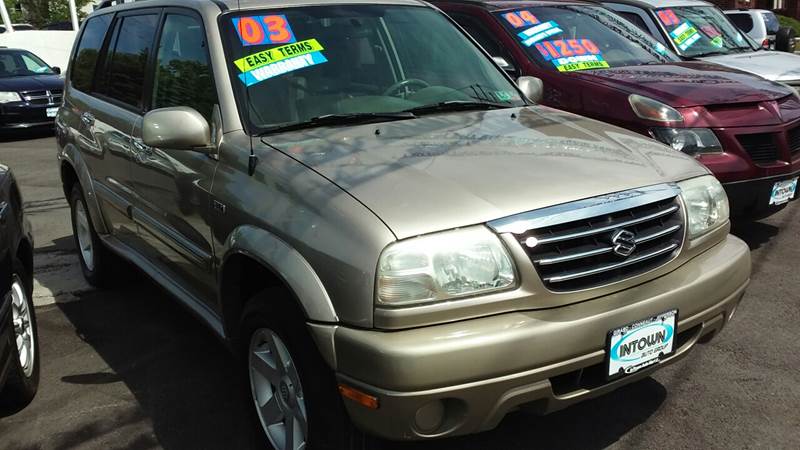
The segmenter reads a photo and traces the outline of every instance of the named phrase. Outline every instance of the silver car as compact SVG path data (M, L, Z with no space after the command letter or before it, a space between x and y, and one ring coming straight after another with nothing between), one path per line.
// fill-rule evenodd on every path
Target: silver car
M57 115L58 157L84 276L96 286L113 284L121 261L131 261L177 298L237 353L255 421L275 449L360 448L369 435L398 440L432 439L493 429L508 412L522 406L541 413L552 412L648 376L716 336L733 316L750 280L750 256L746 244L729 234L729 205L722 185L692 158L635 133L531 103L542 93L540 80L522 77L516 85L479 46L439 10L417 0L236 1L151 0L98 9L83 24L67 74L64 105Z

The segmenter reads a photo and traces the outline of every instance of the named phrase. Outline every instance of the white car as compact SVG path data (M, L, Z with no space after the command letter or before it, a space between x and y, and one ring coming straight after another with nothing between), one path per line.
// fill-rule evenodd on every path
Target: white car
M757 74L765 78L790 85L800 90L800 56L790 53L765 50L748 36L737 28L719 8L708 2L696 0L610 0L602 2L605 6L619 13L652 35L668 48L686 60L703 60Z
M775 49L775 45L776 35L781 27L777 17L772 11L760 9L738 9L724 11L731 21L757 43L768 49Z

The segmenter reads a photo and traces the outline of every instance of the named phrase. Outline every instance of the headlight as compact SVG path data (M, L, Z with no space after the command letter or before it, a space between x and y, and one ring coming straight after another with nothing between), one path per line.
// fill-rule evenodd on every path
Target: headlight
M516 283L515 267L510 256L497 235L484 227L480 226L434 234L398 242L389 246L380 257L377 278L377 303L394 306L446 300L494 292L513 287Z
M681 195L687 211L688 233L690 239L698 237L724 224L729 218L729 205L726 193L717 179L712 176L703 176L678 183L682 191Z
M4 91L0 91L0 103L5 103L22 101L22 99L20 95L16 92Z
M655 128L651 130L653 137L677 150L694 156L695 155L711 153L721 153L723 150L718 138L712 130L705 128Z
M649 120L659 122L683 122L683 117L678 111L666 104L650 98L633 94L629 96L629 102L633 110L638 117Z

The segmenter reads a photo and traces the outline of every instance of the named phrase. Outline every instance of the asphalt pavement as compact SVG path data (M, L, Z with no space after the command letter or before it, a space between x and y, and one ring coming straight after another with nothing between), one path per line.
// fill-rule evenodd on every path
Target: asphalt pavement
M36 240L36 294L42 372L39 394L28 408L14 414L0 411L0 449L211 449L258 448L264 444L257 441L247 412L248 400L232 359L215 337L157 286L145 279L111 290L92 290L82 281L72 241L68 207L61 192L53 137L46 135L18 135L0 140L0 162L11 166L20 182ZM600 398L545 417L516 413L507 417L496 430L472 436L432 442L406 444L386 443L384 447L391 450L520 449L640 449L645 448L800 449L800 238L800 202L765 221L735 226L734 233L747 241L753 252L753 281L733 322L710 344L696 347L690 356L644 380Z

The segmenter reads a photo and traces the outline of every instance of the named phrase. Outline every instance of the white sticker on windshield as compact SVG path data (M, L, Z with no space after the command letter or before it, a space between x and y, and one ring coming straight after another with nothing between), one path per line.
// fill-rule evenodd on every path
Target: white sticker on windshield
M555 21L549 21L532 27L517 34L523 40L522 43L527 46L531 46L549 37L564 32Z

